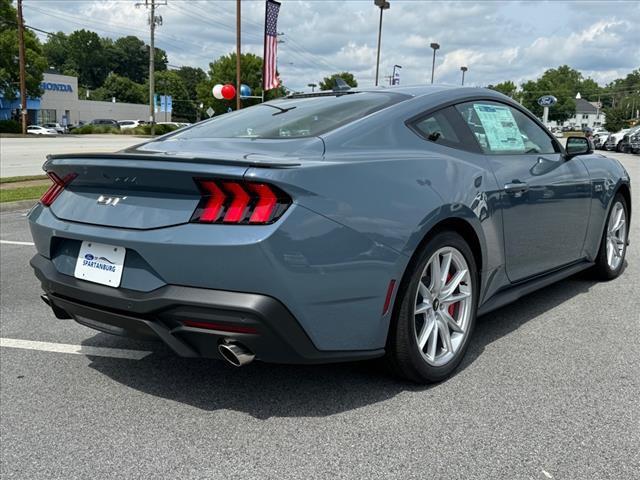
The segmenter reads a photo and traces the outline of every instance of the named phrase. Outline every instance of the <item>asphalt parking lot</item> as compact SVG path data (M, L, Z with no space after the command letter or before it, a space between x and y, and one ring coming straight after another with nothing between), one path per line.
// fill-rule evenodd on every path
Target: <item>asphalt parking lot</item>
M56 320L39 298L40 288L27 263L34 252L23 211L1 212L0 408L1 470L2 479L53 478L241 478L246 479L295 478L604 479L634 479L640 470L640 222L633 218L626 270L620 278L607 283L597 283L584 273L544 289L480 319L467 356L456 375L440 384L422 388L397 381L381 371L378 362L310 367L266 365L257 362L238 370L219 362L180 359L158 344L137 342L92 331L71 321ZM634 180L640 178L640 155L610 154L621 159ZM640 186L633 189L635 211L640 207Z
M48 154L96 152L114 152L146 141L148 138L130 135L78 135L69 134L50 136L33 135L26 137L4 136L0 138L0 177L35 175L43 174L42 165Z

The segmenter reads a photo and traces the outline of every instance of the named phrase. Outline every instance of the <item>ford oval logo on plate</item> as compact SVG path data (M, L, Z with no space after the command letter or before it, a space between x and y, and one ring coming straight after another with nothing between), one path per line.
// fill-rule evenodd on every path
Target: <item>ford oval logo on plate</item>
M545 107L549 107L555 105L557 102L557 98L551 95L547 95L540 97L538 100L538 104L541 106Z

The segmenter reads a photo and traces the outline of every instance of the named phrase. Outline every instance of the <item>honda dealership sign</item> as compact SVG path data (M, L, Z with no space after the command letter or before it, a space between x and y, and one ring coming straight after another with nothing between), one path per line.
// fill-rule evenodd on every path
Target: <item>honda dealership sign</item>
M42 82L40 85L43 90L48 91L73 92L72 84L60 83L46 82Z

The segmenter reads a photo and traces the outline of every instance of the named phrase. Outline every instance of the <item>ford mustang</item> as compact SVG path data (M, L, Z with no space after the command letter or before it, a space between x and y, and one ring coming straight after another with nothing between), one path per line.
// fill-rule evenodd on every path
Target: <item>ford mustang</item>
M42 297L58 319L68 319L109 334L161 339L179 356L219 358L239 367L255 359L277 363L324 363L385 357L400 376L415 382L438 382L453 373L467 350L478 315L486 314L528 293L588 268L603 281L617 277L624 269L631 212L630 177L618 161L593 153L589 140L571 136L564 147L528 110L504 95L485 89L428 86L335 91L294 95L225 114L116 153L50 155L43 167L54 183L28 215L37 253L30 262L45 292Z

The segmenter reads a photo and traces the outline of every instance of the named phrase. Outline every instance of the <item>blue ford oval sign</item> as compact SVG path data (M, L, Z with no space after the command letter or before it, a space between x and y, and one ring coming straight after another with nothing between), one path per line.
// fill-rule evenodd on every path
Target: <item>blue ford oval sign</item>
M545 107L549 107L555 105L557 102L557 98L551 95L547 95L540 97L538 100L538 104L541 106Z

